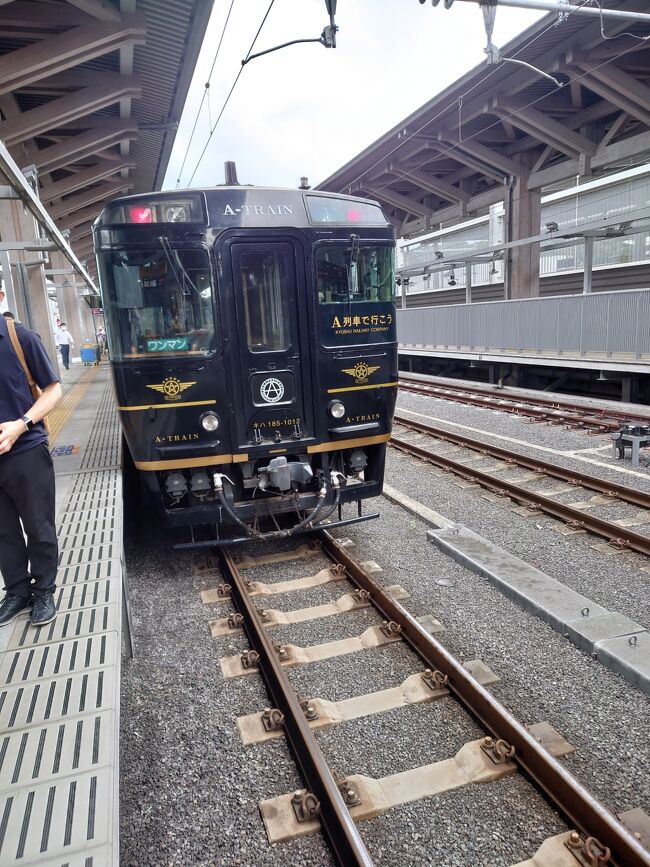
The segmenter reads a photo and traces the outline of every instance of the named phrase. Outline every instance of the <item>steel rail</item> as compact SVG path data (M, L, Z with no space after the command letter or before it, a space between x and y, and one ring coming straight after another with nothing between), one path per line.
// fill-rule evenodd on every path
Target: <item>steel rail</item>
M334 780L298 699L278 659L274 643L269 639L257 609L248 593L245 580L240 573L229 550L221 548L219 552L225 580L230 586L232 599L244 618L243 625L252 647L259 655L259 667L276 707L284 714L283 728L297 764L310 791L321 802L318 817L332 852L341 867L372 867L373 863L337 785Z
M401 375L399 379L399 386L411 391L430 391L435 394L446 391L472 394L485 397L498 402L507 400L516 403L527 404L557 410L566 410L572 413L582 414L588 421L609 420L634 421L650 425L650 414L634 413L628 413L618 409L607 409L587 406L564 400L562 401L537 395L527 395L507 393L498 395L490 391L472 386L429 382Z
M395 414L393 419L395 423L408 428L473 450L545 475L560 479L572 485L583 487L597 492L614 499L619 499L644 509L650 509L650 494L621 484L604 480L515 452L485 443L460 434L420 422Z
M572 410L557 406L547 409L535 405L526 399L518 400L510 397L504 398L493 395L480 396L481 392L475 395L462 389L456 390L449 390L432 386L400 383L400 388L404 391L438 397L445 400L486 408L491 408L501 412L522 415L532 418L556 424L572 424L577 427L598 432L612 432L618 430L620 426L618 422L590 415L581 415Z
M650 557L650 538L559 502L541 494L532 492L520 486L467 466L403 440L393 437L389 444L398 449L449 470L471 482L477 482L482 486L499 493L505 492L511 499L556 517L574 526L578 526L614 542L621 547L628 547Z
M628 829L535 740L524 726L464 669L462 665L399 604L386 594L381 586L324 530L319 533L326 554L345 567L348 577L360 588L371 593L370 601L386 620L399 624L403 638L429 668L440 671L449 678L447 686L480 724L496 738L504 740L516 749L513 759L575 827L586 835L596 837L601 844L611 849L613 863L622 867L650 867L650 855Z

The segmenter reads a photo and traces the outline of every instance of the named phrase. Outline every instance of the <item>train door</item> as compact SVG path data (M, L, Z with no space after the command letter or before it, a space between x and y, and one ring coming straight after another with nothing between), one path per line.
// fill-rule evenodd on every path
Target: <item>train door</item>
M240 447L273 442L288 449L293 442L313 437L313 412L310 397L311 372L308 336L304 257L302 247L291 238L277 238L269 241L241 242L237 240L229 245L237 326L241 386L244 412L239 414L238 435Z

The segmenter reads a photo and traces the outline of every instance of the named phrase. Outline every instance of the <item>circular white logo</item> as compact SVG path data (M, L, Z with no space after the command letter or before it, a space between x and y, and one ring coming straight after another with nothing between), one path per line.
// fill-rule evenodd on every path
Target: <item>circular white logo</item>
M263 400L270 403L274 403L280 401L284 395L285 389L283 384L278 378L270 377L262 382L260 389L260 393Z

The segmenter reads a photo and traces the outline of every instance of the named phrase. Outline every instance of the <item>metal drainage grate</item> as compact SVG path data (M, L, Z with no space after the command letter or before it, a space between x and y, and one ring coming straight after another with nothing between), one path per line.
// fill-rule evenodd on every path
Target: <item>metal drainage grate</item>
M17 733L26 726L36 726L58 720L62 724L66 718L81 714L109 710L116 706L116 674L113 668L102 668L51 679L7 687L0 692L0 727L10 735L13 729ZM2 761L6 747L0 735L0 769L4 786L8 780Z
M96 771L78 775L73 779L63 779L59 783L43 784L0 797L0 863L7 866L15 863L24 864L38 858L41 864L45 855L50 858L84 848L83 857L87 860L78 862L87 865L89 857L98 866L110 863L107 857L107 845L112 827L112 815L114 799L113 770L105 766ZM96 863L88 847L101 845L104 851ZM71 864L67 859L52 863Z
M83 636L74 640L6 652L2 656L0 662L0 701L3 687L35 681L42 678L49 678L74 672L81 672L94 668L118 665L119 648L118 635L112 632L91 636Z
M26 621L22 629L16 628L9 642L8 649L27 647L92 635L117 629L118 617L117 605L102 605L97 607L70 612L60 615L51 624L35 629Z

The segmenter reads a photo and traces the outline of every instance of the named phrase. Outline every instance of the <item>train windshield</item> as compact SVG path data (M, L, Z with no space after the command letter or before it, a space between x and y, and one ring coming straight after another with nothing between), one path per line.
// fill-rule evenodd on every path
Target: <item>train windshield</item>
M396 319L394 301L395 280L394 267L394 248L387 245L369 245L352 238L348 244L330 243L319 245L315 252L316 286L319 314L319 327L322 343L327 346L343 346L353 344L368 344L396 340Z
M349 304L375 302L393 302L395 282L394 271L393 248L386 246L370 246L350 244L346 246L323 246L317 250L316 258L318 299L321 304Z
M204 250L180 250L171 248L165 238L161 238L158 250L106 252L99 255L104 293L104 307L108 308L109 336L112 360L149 357L210 355L216 350L212 284L209 260Z

